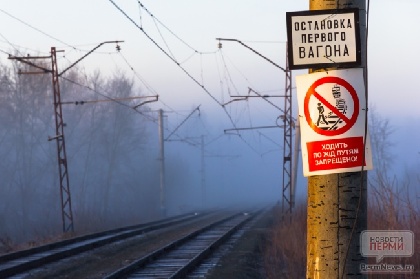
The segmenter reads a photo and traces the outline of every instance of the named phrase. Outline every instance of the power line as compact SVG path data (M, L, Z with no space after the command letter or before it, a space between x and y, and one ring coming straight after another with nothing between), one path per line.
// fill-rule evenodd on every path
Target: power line
M217 38L215 39L219 41L219 46L221 49L221 45L220 41L232 41L237 42L250 50L270 63L276 67L280 69L284 72L285 72L289 71L287 70L281 66L274 62L270 59L260 53L254 49L245 44L242 41L235 39Z
M249 88L249 93L253 92L254 93L264 100L271 105L276 108L281 112L284 114L285 113L283 109L276 105L274 103L267 99L268 97L264 95L262 95L256 91L251 88ZM281 96L284 97L289 97L287 96Z
M118 52L118 53L123 60L134 74L135 76L149 91L158 96L159 95L155 89L149 84L146 81L134 68L129 62L127 58L125 57L121 51ZM175 110L163 101L160 97L158 101L164 105L166 107L172 111L176 111Z
M148 10L139 0L137 0L137 1L141 8L142 8L156 21L161 25L176 38L180 41L185 45L196 53L201 54L212 54L216 53L216 51L212 52L203 52L199 51L186 42L181 38L175 34L172 30L165 25ZM160 34L160 31L159 32Z
M122 106L129 108L137 113L141 115L147 119L155 123L157 122L157 120L145 114L138 110L134 109L133 108L133 107L124 103L105 94L94 89L87 85L82 84L76 81L69 79L65 77L61 76L62 79L66 81L79 86L87 89L92 92L101 96L108 100L116 103Z
M201 112L200 111L200 106L198 106L177 126L170 135L169 134L165 140L168 140L178 129L180 127L192 116L195 111Z
M192 80L198 85L216 102L220 105L222 105L221 104L206 88L183 67L182 67L178 61L174 58L157 43L144 29L135 22L132 18L128 16L128 14L119 7L113 0L109 0L124 16L142 32L153 44L171 60Z
M170 48L168 44L163 36L163 35L160 30L156 23L156 21L154 17L152 18L155 20L153 20L157 30L158 30L158 32L165 45L168 50L168 51L175 60L175 57Z
M258 134L263 137L267 139L269 141L276 145L276 146L280 148L281 146L281 145L266 135L258 131Z
M79 48L79 47L92 45L93 44L77 45L71 45L58 38L53 36L42 30L15 16L11 14L3 9L0 8L0 12L1 12L30 28L42 34L47 37L56 41L62 44L67 47L71 48L73 50L81 52L89 52L89 50L84 50ZM12 43L6 39L5 39L9 45L10 45L21 55L16 47L17 45ZM96 54L110 54L107 52L96 52ZM25 47L23 48L27 49L31 49L29 50L36 52L38 51ZM4 36L0 34L3 38L5 38ZM18 46L21 47L23 46Z
M231 116L227 111L225 107L222 106L222 103L213 96L208 89L189 73L185 68L181 66L179 62L175 59L156 42L144 29L144 28L140 26L120 7L112 0L109 0L114 6L119 11L134 25L164 54L173 62L195 83L202 88L208 96L212 99L220 106L221 106L224 111L228 117L233 126L236 127L236 126ZM240 135L239 136L251 149L255 151Z
M239 91L234 83L231 75L228 69L226 62L224 53L223 53L221 48L219 48L219 52L221 56L225 72L225 73L227 76L227 82L230 82L232 85L236 93L236 95L239 95ZM241 72L239 70L232 62L230 59L229 60L235 68L249 84L251 84L250 83L247 77ZM230 91L228 87L228 90L229 96L233 96L232 95Z
M5 51L0 49L0 53L1 52L8 55L9 56L11 56L11 54Z
M21 55L19 51L16 47L16 45L11 43L1 32L0 35L15 51ZM7 53L4 51L1 52L8 54L9 56L12 54Z
M114 102L120 105L128 108L134 110L134 111L153 123L157 124L158 120L136 109L132 106L126 104L120 101L129 100L143 98L150 98L151 96L132 97L120 98L113 98L108 96L109 94L107 95L86 85L80 83L69 79L65 77L61 77L62 79L66 81L87 89L105 98L105 100L89 101L82 101L78 103L78 104L82 104L81 102L88 103L94 103L110 101L110 102ZM173 131L171 135L175 135L182 140L178 140L178 141L182 141L196 147L199 144L193 143L182 138L182 137L175 133L176 131L177 130ZM76 104L75 102L60 102L63 104ZM170 132L169 129L166 128L167 131ZM172 140L167 140L170 141Z
M76 50L76 48L57 38L51 35L50 35L43 31L22 20L11 14L0 8L0 12L1 12L14 19L20 22L30 28L46 36L63 44Z

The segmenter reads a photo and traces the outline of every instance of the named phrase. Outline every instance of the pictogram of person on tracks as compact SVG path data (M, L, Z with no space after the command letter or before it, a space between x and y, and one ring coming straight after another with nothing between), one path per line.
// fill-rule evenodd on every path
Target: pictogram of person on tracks
M317 110L318 108L319 116L317 122L317 126L319 126L321 122L321 124L327 124L328 126L328 123L324 115L324 110L325 112L323 105L322 107L321 103L318 103Z

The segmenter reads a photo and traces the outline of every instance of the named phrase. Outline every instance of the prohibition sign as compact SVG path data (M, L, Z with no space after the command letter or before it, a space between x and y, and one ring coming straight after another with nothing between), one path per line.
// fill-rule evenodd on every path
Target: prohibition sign
M342 134L346 132L355 124L359 114L359 100L356 92L352 85L343 79L338 77L328 76L329 77L324 77L317 80L311 85L307 92L305 96L304 103L304 114L307 122L310 127L317 133L321 135L328 136L334 136ZM349 118L338 110L336 107L331 104L323 97L316 91L317 87L326 83L334 83L342 86L349 92L352 99L354 103L353 115ZM319 128L316 124L311 118L309 110L309 101L311 97L315 97L321 103L327 107L341 119L345 122L345 125L335 130L326 130Z

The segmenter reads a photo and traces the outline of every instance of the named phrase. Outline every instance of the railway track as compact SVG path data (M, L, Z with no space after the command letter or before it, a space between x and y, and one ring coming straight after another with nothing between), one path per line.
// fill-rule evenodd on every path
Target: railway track
M146 278L188 278L200 278L219 260L209 257L221 244L238 237L258 214L249 214L217 211L212 213L188 214L154 222L92 234L8 254L0 256L0 278ZM105 249L114 263L108 266L106 259L97 256L97 250ZM139 246L131 247L133 242L147 243L150 247ZM140 253L134 256L125 253L132 248ZM86 260L87 256L98 258L99 264ZM220 258L223 253L219 251L215 256ZM72 273L73 269L77 269L77 273ZM205 260L201 267L196 268ZM82 266L87 269L80 270ZM191 271L195 270L195 275Z
M105 277L106 279L125 278L185 278L188 276L193 277L190 273L195 269L214 251L232 236L236 232L253 219L257 215L255 211L254 214L243 214L245 213L236 214L213 223L177 240L137 260Z
M83 236L70 239L29 249L7 254L0 256L0 278L6 278L27 272L41 267L47 264L77 255L83 252L91 250L102 246L120 241L152 231L172 226L205 216L207 214L195 214L183 215L154 222L107 231ZM18 276L14 278L20 278Z

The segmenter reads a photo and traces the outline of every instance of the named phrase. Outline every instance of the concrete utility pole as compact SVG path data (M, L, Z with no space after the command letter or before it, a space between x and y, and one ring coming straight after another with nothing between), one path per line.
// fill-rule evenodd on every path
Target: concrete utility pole
M300 142L301 138L300 133L300 120L299 115L297 115L295 125L295 141L293 149L292 167L291 176L291 186L290 193L291 208L293 209L295 205L295 201L297 185L297 175L299 158L300 146Z
M205 151L204 146L205 148L204 141L204 135L202 135L201 138L201 190L202 208L205 209L207 204L206 199L207 201L206 194L205 175Z
M367 228L367 172L352 172L326 175L312 176L308 177L308 202L307 225L307 278L315 279L322 278L367 278L360 271L359 265L365 260L360 254L359 234ZM359 8L362 66L365 70L363 76L366 80L366 0L339 0L335 1L327 0L309 0L310 10Z
M162 217L166 216L165 195L165 166L164 145L164 138L163 117L163 111L161 108L159 111L158 123L159 129L159 135L160 155L160 159L159 157L160 163L160 208Z

